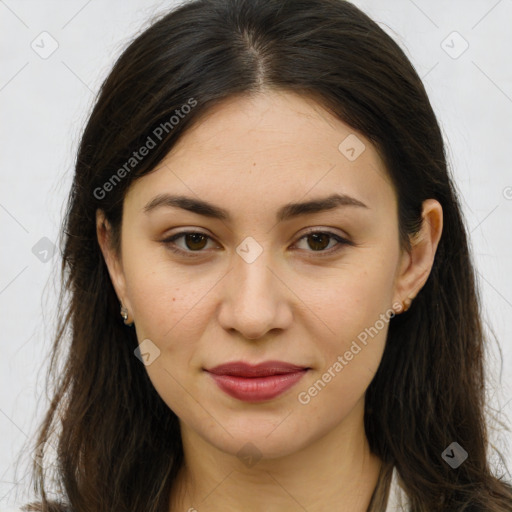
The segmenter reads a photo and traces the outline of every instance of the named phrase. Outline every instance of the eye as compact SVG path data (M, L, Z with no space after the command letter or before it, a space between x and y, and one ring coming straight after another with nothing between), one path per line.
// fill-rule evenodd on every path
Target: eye
M162 241L164 245L174 252L184 256L194 257L205 251L203 249L207 248L207 243L213 239L204 233L195 231L188 231L177 233ZM338 251L345 245L354 245L352 242L332 232L326 231L320 231L311 231L301 237L298 241L306 240L307 246L313 250L304 249L308 252L321 253L318 255L331 254ZM181 240L181 244L176 243ZM332 244L333 240L336 243Z
M326 231L311 231L300 238L299 242L305 239L307 247L313 250L307 252L318 252L322 254L331 254L338 251L345 245L354 245L352 242L332 232ZM331 244L334 240L335 244Z
M162 241L170 249L174 252L181 254L190 255L186 253L202 252L206 245L211 238L207 235L201 232L191 231L178 233ZM184 246L176 243L176 241L182 239Z

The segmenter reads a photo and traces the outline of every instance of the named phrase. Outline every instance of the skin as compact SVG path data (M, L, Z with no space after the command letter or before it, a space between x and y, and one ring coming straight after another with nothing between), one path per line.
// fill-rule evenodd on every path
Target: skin
M121 253L117 254L109 247L109 226L99 209L97 216L98 238L119 300L127 307L140 343L148 338L161 352L146 368L156 391L180 419L186 463L171 494L171 511L245 510L251 512L304 511L365 511L376 484L381 461L370 452L363 425L365 392L378 368L385 345L388 323L305 405L298 400L298 394L309 389L348 349L364 329L375 325L380 315L392 310L398 315L402 301L415 297L428 278L442 230L442 207L432 198L423 203L423 227L410 252L400 252L396 195L380 157L368 140L332 116L311 99L288 92L267 91L256 95L233 97L214 107L182 137L158 168L130 186L124 202ZM262 403L247 403L226 395L203 369L237 359L253 363L277 359L311 368L295 386L276 398ZM347 194L365 203L369 208L346 206L276 222L276 210L288 203L323 198L335 192ZM232 220L213 219L175 207L161 207L144 214L144 205L162 192L187 195L228 209ZM162 240L184 231L199 231L211 238L175 240L176 245L194 257L176 255ZM365 144L365 150L352 162L337 147L351 133ZM246 237L254 237L263 252L250 264L235 251ZM305 236L310 228L347 238L356 245L338 245L334 237L320 242ZM246 463L236 454L249 441L253 463Z

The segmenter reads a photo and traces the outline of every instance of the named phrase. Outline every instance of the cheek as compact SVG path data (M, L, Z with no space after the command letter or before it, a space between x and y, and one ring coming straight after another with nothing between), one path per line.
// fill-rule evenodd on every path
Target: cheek
M363 397L379 366L385 346L390 317L388 313L379 318L370 320L366 322L356 321L346 322L343 327L339 328L338 335L331 338L329 343L324 342L322 349L322 365L318 367L297 391L297 401L308 410L310 414L324 417L329 416L329 425L333 426L343 419Z
M139 344L151 342L149 345L156 356L146 368L149 377L156 391L169 408L180 417L188 417L193 413L195 402L190 399L191 394L197 397L197 392L194 388L194 379L197 375L192 375L191 371L198 371L192 363L199 346L202 335L200 330L202 326L197 317L206 314L200 310L205 306L200 300L201 296L191 281L190 276L170 268L166 263L140 265L134 260L131 265L127 263L127 289L132 307L136 331Z
M305 285L301 292L307 299L307 304L311 305L312 310L330 331L335 340L344 341L355 338L361 332L373 325L391 306L391 300L393 296L393 262L376 259L366 261L362 258L357 264L349 265L344 268L338 269L322 280L310 281L309 288Z
M323 399L317 401L333 400L340 404L345 403L353 405L363 394L378 369L385 346L389 322L394 315L390 302L393 294L393 261L374 258L372 261L361 259L358 264L339 271L329 279L329 286L318 287L316 293L310 294L308 302L322 321L322 335L317 337L322 362L321 366L312 378L316 384L308 391L302 388L312 398L321 394Z
M196 315L200 307L201 290L206 289L207 283L195 276L191 277L192 269L181 269L177 266L173 266L160 255L155 256L155 251L146 253L140 252L133 252L138 256L127 259L125 266L127 292L136 322L137 332L149 337L154 337L159 343L164 343L189 320L191 312Z

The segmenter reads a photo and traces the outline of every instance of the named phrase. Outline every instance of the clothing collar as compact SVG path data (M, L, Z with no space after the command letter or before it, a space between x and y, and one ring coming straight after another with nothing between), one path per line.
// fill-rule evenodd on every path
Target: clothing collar
M407 512L408 508L408 503L407 496L404 490L400 485L398 472L395 466L393 469L387 506L385 512Z

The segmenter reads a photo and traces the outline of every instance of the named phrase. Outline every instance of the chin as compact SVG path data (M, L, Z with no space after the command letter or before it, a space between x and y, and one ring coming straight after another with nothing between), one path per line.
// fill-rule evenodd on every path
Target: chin
M219 450L230 455L236 456L242 460L247 456L253 459L275 459L287 456L299 451L314 441L315 437L319 437L323 434L319 432L317 436L312 435L313 430L309 427L305 429L296 423L297 419L289 422L293 414L288 418L286 413L277 418L258 420L253 416L237 421L235 425L233 422L220 423L225 427L226 431L217 424L217 428L213 429L201 427L197 432L207 443L214 446Z
M213 444L220 450L230 455L237 457L249 468L261 460L276 459L290 455L300 450L301 446L300 441L296 440L291 441L287 435L273 437L263 433L259 436L255 433L250 435L236 435L222 439L212 439L208 441Z

